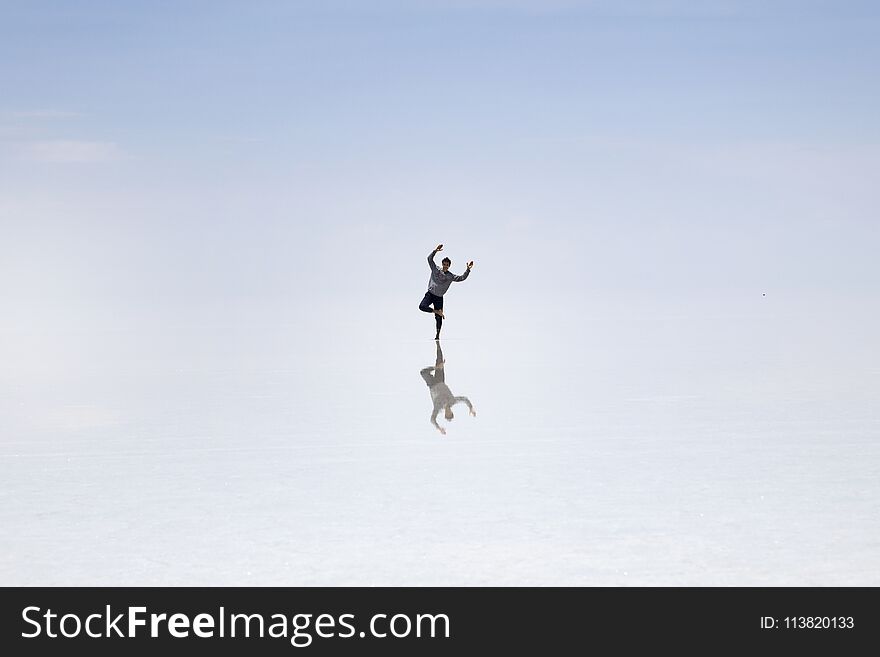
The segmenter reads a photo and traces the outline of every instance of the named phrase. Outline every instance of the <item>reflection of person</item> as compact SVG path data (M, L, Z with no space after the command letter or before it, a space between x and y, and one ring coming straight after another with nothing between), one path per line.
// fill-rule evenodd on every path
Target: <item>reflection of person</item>
M452 261L447 257L442 260L440 269L433 260L436 253L442 250L444 245L440 244L428 255L428 261L431 272L428 290L418 308L423 312L434 313L436 324L436 334L435 339L439 339L444 316L443 309L443 296L453 282L461 282L467 278L474 264L473 261L468 262L466 272L460 276L448 271Z
M440 411L444 410L444 417L448 422L453 419L452 405L461 402L467 405L471 416L476 416L476 411L467 397L461 396L454 396L445 382L445 362L439 340L436 349L436 362L434 367L426 367L419 372L429 388L433 404L433 410L430 421L442 435L446 435L446 429L438 424L437 417Z

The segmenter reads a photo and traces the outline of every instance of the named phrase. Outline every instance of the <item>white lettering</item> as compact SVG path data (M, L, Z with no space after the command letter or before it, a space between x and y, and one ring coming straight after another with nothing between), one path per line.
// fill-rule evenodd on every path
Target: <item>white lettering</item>
M383 638L387 636L387 633L380 634L376 632L375 627L375 621L379 618L387 618L386 614L378 614L374 615L370 622L370 629L372 635L379 638Z
M184 614L179 613L169 616L168 623L169 633L176 638L186 638L189 634L189 618Z
M309 627L311 616L311 614L297 614L291 619L294 627L294 631L290 639L291 645L298 647L306 647L310 645L312 641L311 635L303 631ZM305 640L302 642L298 642L298 640Z
M436 637L436 622L441 619L444 621L444 636L449 639L450 633L450 622L448 616L444 614L433 615L425 614L423 615L418 615L416 619L416 636L421 638L421 624L423 619L428 619L430 622L430 637Z
M47 610L47 612L43 615L46 620L46 635L51 638L57 638L58 635L53 633L51 628L52 618L57 617L57 615L52 613L51 610Z
M341 633L337 635L341 638L349 638L354 636L356 630L355 630L354 626L349 623L344 619L353 619L355 615L351 614L342 614L339 618L339 624L344 627L350 630L350 632L345 634Z
M390 625L391 631L393 635L397 638L401 638L406 637L410 633L411 627L411 622L407 616L403 614L396 614L392 619ZM395 632L395 625L397 620L402 619L406 622L406 631L402 633Z
M214 631L213 633L215 623L214 619L211 615L202 613L196 616L193 622L193 630L196 635L202 638L209 638L213 637Z
M41 632L41 626L39 623L28 617L29 612L33 610L39 612L40 608L39 607L29 606L22 610L22 619L36 628L35 632L28 634L23 632L21 636L24 638L33 638L38 636Z
M137 632L136 628L139 626L146 626L146 620L138 618L138 614L147 612L145 607L128 607L129 616L128 633L129 638L135 638Z
M278 620L272 623L269 628L269 637L276 638L287 637L288 621L286 616L279 614L273 614L271 617L273 620L277 618Z
M106 607L106 635L109 639L111 635L111 629L116 632L117 637L123 637L125 636L117 626L117 625L123 617L123 614L119 614L111 621L112 614L111 613L111 608L108 604Z
M94 633L91 630L91 621L96 618L99 619L101 618L100 614L93 614L88 616L85 623L86 633L89 637L96 638L100 638L102 635Z
M326 614L320 614L316 620L316 634L322 638L331 638L335 636L335 632L326 633L322 632L322 627L329 627L331 630L335 628L335 619L332 615Z
M160 622L166 620L167 615L163 613L164 614L151 614L151 637L157 638L159 634L159 630L158 626Z
M262 615L254 614L249 616L244 614L232 614L230 622L230 636L235 638L235 626L236 620L242 619L245 620L245 637L250 638L250 624L252 620L258 621L259 627L259 632L257 636L263 637L264 633L264 621Z
M61 617L60 624L60 630L62 635L67 638L73 638L79 635L81 628L81 622L78 616L71 614L67 614ZM70 619L75 620L75 631L72 633L65 631L65 621Z

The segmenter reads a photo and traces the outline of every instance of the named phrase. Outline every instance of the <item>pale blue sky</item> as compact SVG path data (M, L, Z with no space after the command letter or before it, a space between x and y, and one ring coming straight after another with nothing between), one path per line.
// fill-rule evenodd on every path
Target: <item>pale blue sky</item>
M10 112L58 111L83 114L76 128L133 145L161 144L168 154L175 138L189 144L206 138L265 139L290 145L308 137L326 142L354 136L368 145L390 143L403 147L410 138L493 138L490 144L509 140L512 130L532 139L591 135L688 139L786 138L863 139L867 132L876 138L877 93L870 83L877 59L878 12L865 2L559 2L542 11L526 9L544 2L128 2L38 2L3 2L3 105Z
M621 293L661 298L687 289L742 294L875 294L879 147L877 65L880 60L880 11L870 2L513 1L331 2L0 2L0 220L4 232L2 269L12 300L62 299L80 312L113 317L121 304L158 309L209 301L229 305L259 300L342 298L358 289L411 306L424 288L424 255L437 241L445 241L457 265L476 258L473 298L520 291L534 296Z

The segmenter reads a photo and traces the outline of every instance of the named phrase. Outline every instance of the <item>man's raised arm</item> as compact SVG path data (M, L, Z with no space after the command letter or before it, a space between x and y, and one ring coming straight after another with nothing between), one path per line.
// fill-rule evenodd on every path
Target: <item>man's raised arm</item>
M471 261L468 262L466 271L462 275L458 275L454 276L453 281L458 282L464 281L468 277L471 270L475 262Z
M468 398L463 396L457 396L453 398L453 404L461 402L465 403L468 408L469 412L471 416L476 416L476 412L472 404Z
M443 246L442 244L439 244L429 255L427 259L429 266L432 270L436 270L437 266L434 260L436 253L442 250Z

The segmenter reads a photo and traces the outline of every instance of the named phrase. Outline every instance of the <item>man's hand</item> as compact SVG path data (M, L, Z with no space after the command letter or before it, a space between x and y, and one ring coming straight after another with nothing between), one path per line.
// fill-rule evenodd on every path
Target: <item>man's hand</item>
M444 427L438 426L437 428L441 435L446 435L446 430Z
M472 269L474 265L474 261L471 261L467 263L467 269L470 270Z
M435 247L435 252L437 252L442 251L443 247L443 244L438 244L436 248Z
M474 417L476 417L476 410L473 408L472 407L469 411L470 415Z

